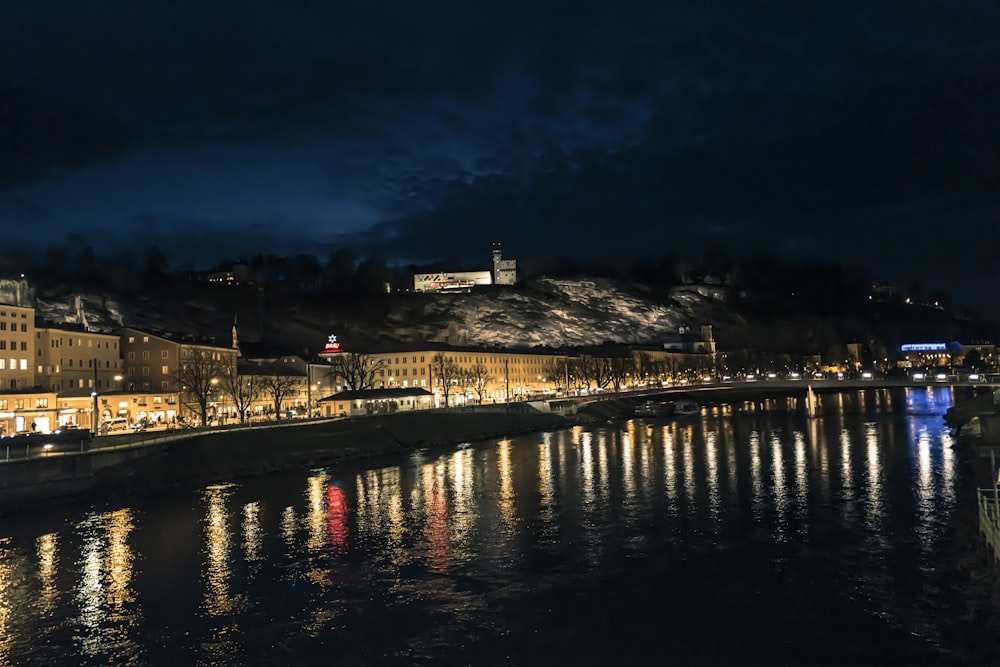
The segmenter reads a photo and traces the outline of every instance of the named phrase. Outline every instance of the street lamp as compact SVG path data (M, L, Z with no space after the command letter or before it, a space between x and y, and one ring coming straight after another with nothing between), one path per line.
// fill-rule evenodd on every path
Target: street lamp
M222 423L219 414L219 404L224 403L224 394L220 391L220 395L223 400L218 400L217 396L217 402L215 405L215 418L219 425L223 424ZM212 386L216 391L218 390L219 380L218 378L211 378L210 382Z
M307 418L311 418L313 416L312 407L313 402L312 397L313 391L318 390L320 384L313 384L309 382L307 377Z

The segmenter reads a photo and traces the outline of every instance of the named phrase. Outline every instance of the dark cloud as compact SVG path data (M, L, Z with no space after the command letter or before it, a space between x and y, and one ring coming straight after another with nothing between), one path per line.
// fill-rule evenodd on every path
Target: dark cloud
M0 13L0 192L21 205L0 204L0 225L35 219L70 230L134 225L144 215L228 236L248 225L275 227L286 244L351 240L375 253L411 258L468 255L499 237L526 255L559 251L623 256L727 247L734 251L769 250L885 265L886 273L915 274L929 235L949 230L934 246L959 251L971 234L981 241L971 253L996 242L998 156L994 128L1000 101L998 10L986 1L885 3L703 2L327 2L122 1L95 3L4 3Z

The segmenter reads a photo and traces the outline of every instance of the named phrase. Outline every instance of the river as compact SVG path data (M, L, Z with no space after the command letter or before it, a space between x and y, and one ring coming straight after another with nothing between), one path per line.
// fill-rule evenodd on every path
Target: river
M940 634L940 558L963 479L942 416L953 400L952 389L939 387L923 390L873 390L822 396L817 420L784 403L684 420L637 419L415 453L400 458L273 475L195 489L182 489L100 504L75 503L0 522L0 664L229 665L235 664L712 665L957 664Z

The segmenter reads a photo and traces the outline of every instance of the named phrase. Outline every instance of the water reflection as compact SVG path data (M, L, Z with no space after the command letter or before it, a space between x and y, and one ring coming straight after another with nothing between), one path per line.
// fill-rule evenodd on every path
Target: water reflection
M750 467L752 495L752 505L754 517L759 523L763 517L763 483L761 470L762 466L760 454L760 434L756 431L752 431L749 436L750 452Z
M801 432L795 431L794 438L795 472L796 494L796 517L798 521L798 530L801 536L805 537L808 531L806 521L808 513L808 465L806 457L806 446L804 436Z
M676 486L676 481L677 473L675 459L675 450L673 434L668 427L664 427L662 431L664 466L664 479L665 491L667 499L667 509L671 514L675 514L678 510L676 502L677 491Z
M11 610L13 564L11 563L10 538L0 538L0 665L6 665L11 664L10 658L11 646L14 640L10 628Z
M203 607L208 614L214 616L224 616L233 612L234 602L229 590L230 566L230 536L229 517L225 502L233 487L228 484L206 488L203 494L206 510L204 522L205 542L205 558L204 578L206 586Z
M709 507L712 518L718 520L720 512L719 472L717 458L717 436L715 432L708 432L704 434L707 470L706 471L709 497Z
M498 500L498 508L504 532L509 536L515 529L515 511L511 459L511 444L509 440L503 440L498 443L498 466L500 489ZM589 453L591 433L586 433L586 446Z
M38 561L38 574L41 589L38 599L39 613L46 614L51 613L55 603L58 592L56 585L55 577L58 565L58 554L57 550L58 538L57 533L48 533L38 537L36 541L36 550ZM2 560L2 554L0 554L0 560Z
M0 535L0 665L28 662L25 645L52 641L71 663L136 663L146 658L137 639L167 616L177 625L159 660L167 664L253 662L257 649L283 646L290 664L301 664L321 651L349 664L426 662L457 647L489 646L490 652L463 655L464 662L485 662L531 630L559 634L545 619L601 618L611 589L624 603L609 612L620 618L641 589L677 591L677 600L725 599L712 614L741 616L765 603L788 625L830 607L838 618L871 619L908 629L931 599L926 592L955 501L958 467L939 415L950 404L947 392L878 395L867 407L908 413L877 417L833 413L842 397L824 397L819 418L763 412L715 416L692 423L630 421L624 428L600 425L420 454L380 469L344 466L241 485L212 486L201 491L197 503L152 500L147 508L83 514L66 530L39 530L19 547ZM141 555L150 571L175 571L178 582L190 582L190 599L160 600L135 582L136 539L185 525L201 548L191 563L151 546ZM765 597L788 583L810 582L817 595ZM839 645L818 622L794 630L815 634L824 645ZM860 393L843 402L855 408L863 402ZM52 629L61 627L73 629L69 641Z
M773 484L773 497L776 510L774 539L779 542L785 541L787 528L787 517L789 502L786 488L783 451L779 433L774 433L771 437L771 449Z
M131 510L123 509L109 513L89 515L77 525L77 531L83 538L82 555L77 564L81 573L75 596L78 609L77 624L81 630L78 639L81 653L88 656L105 658L113 664L135 660L141 650L132 635L142 612L134 603L134 594L131 588L134 558L128 539L133 527ZM40 547L40 563L50 557Z
M243 524L242 522L244 555L247 562L256 565L261 559L261 537L260 514L260 502L252 502L244 505L243 510Z

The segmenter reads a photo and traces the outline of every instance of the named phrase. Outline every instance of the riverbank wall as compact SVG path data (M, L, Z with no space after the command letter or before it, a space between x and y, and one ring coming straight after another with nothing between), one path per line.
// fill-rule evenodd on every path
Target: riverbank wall
M387 455L409 450L440 447L562 427L575 423L560 415L529 410L506 410L501 408L463 411L426 411L314 422L277 424L273 426L202 434L160 445L39 459L8 464L0 472L0 515L22 512L43 502L57 502L63 497L89 492L104 498L178 487L233 480L243 477Z

